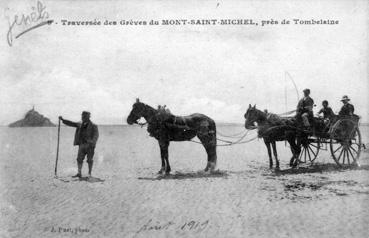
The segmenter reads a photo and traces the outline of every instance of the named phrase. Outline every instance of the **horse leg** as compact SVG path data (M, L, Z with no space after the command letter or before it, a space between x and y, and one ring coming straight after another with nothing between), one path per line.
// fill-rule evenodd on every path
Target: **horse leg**
M279 169L280 166L279 165L278 154L277 156L276 142L274 141L270 144L272 144L273 152L276 162L276 169Z
M293 165L297 162L299 154L299 150L297 149L296 140L295 132L291 131L286 131L285 133L285 137L290 146L290 149L292 153L292 156L289 163L290 167L294 167L296 165Z
M169 142L167 141L158 142L160 143L161 154L162 156L162 167L164 164L165 173L168 174L171 172L171 168L169 162L169 157L168 152ZM162 168L163 170L163 167Z
M210 132L207 134L199 134L197 135L199 139L202 143L207 153L208 159L208 161L206 167L204 171L207 172L210 170L210 172L213 172L215 169L217 161L216 146L216 137L215 132Z
M290 160L290 164L289 162L290 167L292 167L295 159L295 153L296 153L292 145L291 144L292 143L288 143L290 144L291 153L292 151L292 156Z
M290 162L290 166L294 168L295 167L297 167L298 161L298 157L300 153L301 150L299 145L298 143L296 144L295 138L290 138L288 141L291 147L291 150L293 154L293 157L292 157Z
M300 150L299 146L297 146L296 144L294 145L296 149L294 150L298 152L295 152L295 157L293 165L293 168L296 168L298 165L299 160L298 158L301 150Z
M165 151L164 146L165 148L165 143L163 143L159 141L160 150L161 156L161 168L158 172L158 174L161 174L165 172Z
M271 149L270 142L264 139L264 142L267 148L269 159L269 163L271 169L273 166L273 162L272 158Z

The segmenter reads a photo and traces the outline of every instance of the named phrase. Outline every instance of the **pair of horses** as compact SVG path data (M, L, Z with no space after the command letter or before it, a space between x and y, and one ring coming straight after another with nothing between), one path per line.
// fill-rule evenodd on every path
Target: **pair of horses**
M217 145L216 130L216 125L213 119L203 114L197 113L180 117L164 111L158 110L136 99L131 111L127 118L127 122L130 126L135 123L138 124L138 120L143 117L146 121L148 125L147 129L150 135L158 140L161 154L161 168L158 173L170 174L171 170L169 161L168 148L171 141L188 141L197 136L207 152L208 161L204 172L214 172L217 161L217 156L216 149ZM267 116L275 114L268 114L259 110L255 107L250 105L245 115L245 125L246 129L253 129L258 128L259 137L263 138L268 150L270 166L272 169L273 163L271 152L271 145L276 162L276 168L279 168L279 162L276 147L276 141L288 141L293 155L290 162L291 166L296 165L298 156L300 152L300 147L296 141L296 131L293 126L288 125L288 122L276 116L273 118ZM257 123L257 127L253 124Z

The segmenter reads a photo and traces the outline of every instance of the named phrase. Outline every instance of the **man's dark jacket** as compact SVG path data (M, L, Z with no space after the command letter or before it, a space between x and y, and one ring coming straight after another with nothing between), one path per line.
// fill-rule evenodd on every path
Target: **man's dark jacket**
M87 143L88 143L94 147L95 147L99 136L98 128L97 125L96 125L90 121L89 121L87 125L86 132L86 139ZM80 134L81 130L82 123L80 122L74 122L67 120L62 120L65 125L73 127L76 127L76 130L74 138L74 145L80 145L84 142L82 142L81 133Z
M309 96L307 96L303 98L298 102L297 108L297 112L303 114L301 113L309 112L307 113L312 113L313 108L314 104L314 100Z
M339 113L339 116L352 116L354 113L354 106L352 104L348 103L346 104L344 104L341 109Z

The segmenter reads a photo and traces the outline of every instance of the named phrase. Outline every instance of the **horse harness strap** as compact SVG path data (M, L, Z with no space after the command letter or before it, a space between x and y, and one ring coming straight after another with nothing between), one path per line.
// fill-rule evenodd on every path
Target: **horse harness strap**
M188 130L192 129L187 125L186 120L183 116L174 116L174 120L173 125L178 126L176 127L182 128ZM178 123L177 121L179 117L181 119Z

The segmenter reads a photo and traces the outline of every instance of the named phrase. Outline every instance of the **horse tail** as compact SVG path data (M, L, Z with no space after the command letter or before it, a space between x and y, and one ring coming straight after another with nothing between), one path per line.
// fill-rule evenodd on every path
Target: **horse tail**
M206 139L208 142L208 146L212 146L216 147L217 143L216 134L216 124L214 120L212 118L205 116L205 118L202 118L202 119L199 125L199 132L198 134L199 138L202 137L206 138Z
M217 163L217 156L216 149L217 145L216 132L216 125L214 120L206 116L204 118L203 116L199 126L200 127L197 135L200 140L205 148L206 151L208 156L208 162L205 171L214 171L215 168Z
M213 135L215 139L216 142L216 124L214 120L210 118L209 119L209 128L208 126L209 130L209 133Z
M213 165L212 169L214 170L216 166L217 162L217 155L216 151L217 147L217 139L216 128L216 124L214 120L212 118L210 125L210 129L213 136L212 136L214 148L213 149L213 153L215 153L211 156L213 156L213 162L212 167Z
M216 151L217 143L217 137L216 124L214 120L212 119L211 118L209 128L209 132L212 136L212 143L214 146Z

